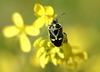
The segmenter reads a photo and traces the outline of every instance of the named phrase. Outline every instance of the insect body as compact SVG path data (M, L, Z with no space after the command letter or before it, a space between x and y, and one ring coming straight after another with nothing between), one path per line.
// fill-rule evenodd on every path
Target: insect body
M50 39L53 44L58 47L60 47L62 43L63 39L63 33L62 26L59 24L57 20L53 20L52 24L48 27L50 36Z

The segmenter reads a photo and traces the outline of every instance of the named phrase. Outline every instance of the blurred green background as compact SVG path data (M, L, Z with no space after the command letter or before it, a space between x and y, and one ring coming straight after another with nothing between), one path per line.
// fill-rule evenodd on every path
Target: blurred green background
M10 25L14 25L13 24L11 17L13 13L17 11L18 12L22 14L25 24L32 24L32 23L36 18L33 11L33 5L37 2L34 0L0 0L0 72L100 72L100 0L40 0L40 3L44 5L49 5L53 6L54 9L56 14L61 15L61 13L65 13L65 15L60 17L59 20L59 21L63 26L64 31L67 33L69 42L72 45L77 45L84 49L88 53L89 57L87 61L86 61L77 69L73 70L69 70L66 68L61 67L57 67L51 64L47 65L45 69L43 69L33 64L32 63L32 58L34 54L34 49L29 53L23 53L20 49L19 42L17 38L16 37L8 39L3 36L2 31L3 27ZM33 36L33 40L34 42L34 38Z

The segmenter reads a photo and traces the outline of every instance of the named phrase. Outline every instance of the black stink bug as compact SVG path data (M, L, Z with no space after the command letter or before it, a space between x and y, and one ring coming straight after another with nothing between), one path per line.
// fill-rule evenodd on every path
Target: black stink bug
M48 28L50 36L50 39L53 44L58 47L60 47L62 45L63 37L63 32L62 27L58 22L57 19L53 20L52 24L48 27Z

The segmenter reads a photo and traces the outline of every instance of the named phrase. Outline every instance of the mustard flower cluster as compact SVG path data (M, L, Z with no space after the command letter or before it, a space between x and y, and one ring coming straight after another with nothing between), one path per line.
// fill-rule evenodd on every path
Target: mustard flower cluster
M39 4L40 3L36 3L34 6L34 12L37 17L37 19L30 25L25 25L24 21L20 13L16 12L12 15L12 19L14 23L14 25L5 27L3 30L3 33L5 37L9 38L16 37L14 36L18 37L20 44L21 50L24 52L30 52L32 47L31 44L31 43L28 36L38 36L40 33L40 29L44 27L42 26L46 26L46 27L51 24L51 23L55 17L56 15L54 14L54 10L52 6L47 5L47 6ZM68 67L72 68L77 67L78 64L87 59L87 53L79 48L75 47L71 47L69 43L66 41L67 37L68 36L64 35L64 39L62 45L59 47L54 46L48 38L47 39L43 37L40 37L34 41L33 46L33 47L37 49L36 56L39 61L41 67L44 68L45 68L46 65L50 62L54 64L56 66L60 64L61 64L61 65L65 63L67 67Z

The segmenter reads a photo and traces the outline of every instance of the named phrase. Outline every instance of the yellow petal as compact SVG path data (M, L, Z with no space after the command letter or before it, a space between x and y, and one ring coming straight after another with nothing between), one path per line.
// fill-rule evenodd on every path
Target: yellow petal
M55 55L51 55L51 59L53 64L56 66L57 64L57 58L56 60Z
M53 20L53 17L51 17L45 16L45 25L47 26L51 24Z
M57 64L57 60L55 56L56 54L55 52L54 54L55 50L54 52L52 51L56 48L54 48L51 50L51 54L50 57L51 55L51 60L54 65L56 66Z
M77 66L78 65L77 62L76 63L72 57L71 56L67 62L67 68L70 69L75 69Z
M45 43L45 40L41 40L39 44L40 47L43 47Z
M54 14L54 10L53 7L49 6L45 6L45 11L46 15L51 16Z
M40 30L32 26L27 26L25 27L25 31L28 35L32 36L36 36L40 34Z
M45 51L44 47L41 47L37 52L36 57L39 58L40 58L40 57Z
M43 39L40 37L34 41L33 46L33 47L38 48L41 46L39 45L41 40Z
M48 55L45 59L45 63L46 65L49 61L49 57Z
M59 57L63 59L64 57L64 53L58 52L56 53L60 56Z
M44 53L40 58L40 64L42 68L45 68L46 64L45 61L46 53Z
M49 47L53 47L53 46L49 40L47 43L48 48Z
M18 35L19 31L15 26L8 26L10 27L5 27L3 30L3 32L4 36L8 38L13 37L17 35Z
M44 16L40 17L33 23L33 25L34 27L38 29L42 28L44 26L45 22Z
M14 23L17 27L22 28L24 25L23 19L21 15L20 14L16 12L16 13L13 14L12 18L14 22Z
M83 54L83 59L86 60L88 59L88 56L87 52L84 51Z
M34 7L34 11L37 15L41 16L44 15L45 11L43 6L42 5L37 3L37 5L36 3Z
M87 53L83 51L84 52L80 52L73 56L76 58L77 58L77 60L81 61L82 60L83 61L88 59L88 57Z
M58 52L59 52L59 48L57 47L53 47L55 48L52 48L50 52L52 53L50 54L54 54Z
M28 38L25 34L21 34L19 37L20 41L21 49L23 52L30 52L31 48L31 44Z

